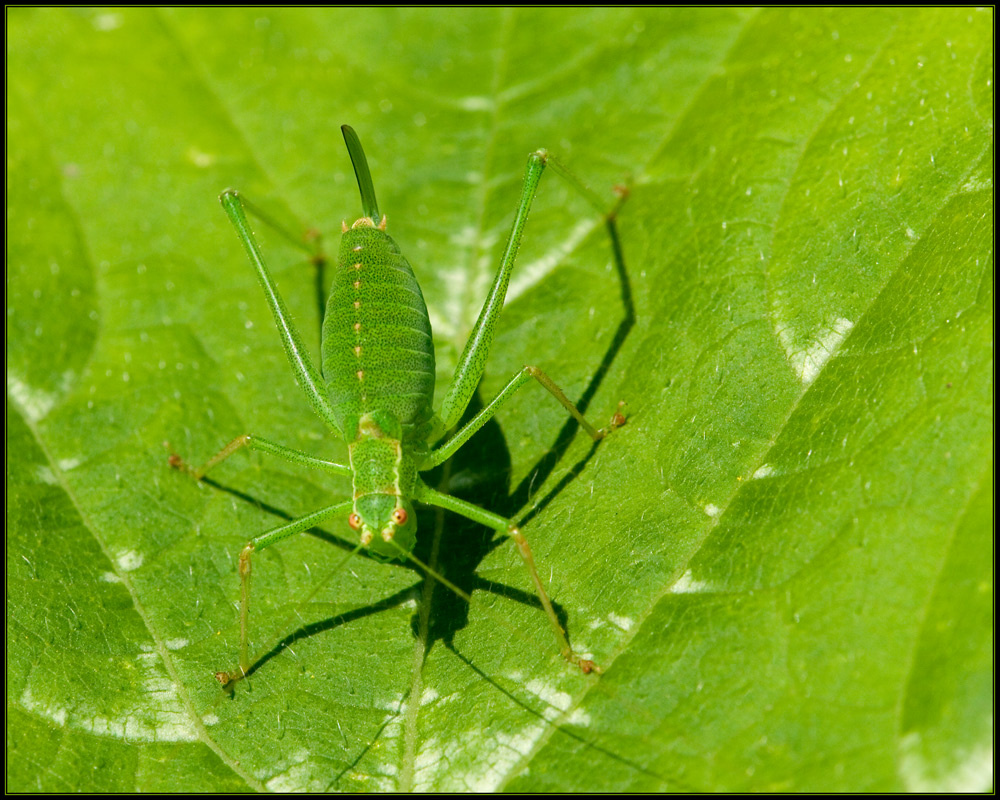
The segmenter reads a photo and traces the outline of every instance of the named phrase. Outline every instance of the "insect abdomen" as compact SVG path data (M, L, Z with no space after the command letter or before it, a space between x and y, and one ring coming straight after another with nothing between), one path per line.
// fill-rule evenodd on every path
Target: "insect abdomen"
M401 422L403 439L431 419L435 372L434 354L429 320L421 291L410 266L391 237L369 224L355 227L343 234L338 265L328 302L323 328L322 366L332 406L345 437L353 439L358 421L363 414L388 412Z

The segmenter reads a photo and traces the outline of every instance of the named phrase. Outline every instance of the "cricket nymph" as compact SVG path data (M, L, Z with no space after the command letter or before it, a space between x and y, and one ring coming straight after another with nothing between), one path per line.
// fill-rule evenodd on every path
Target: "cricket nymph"
M462 418L478 387L495 334L528 213L543 172L549 166L598 209L603 202L541 149L530 154L511 232L491 288L436 413L434 407L435 357L427 306L413 270L386 229L386 217L380 213L367 160L356 133L348 126L341 127L359 185L363 214L349 227L344 223L337 267L325 309L321 341L321 371L317 368L280 295L246 216L247 210L266 223L274 225L233 189L226 189L219 198L255 270L276 323L291 368L317 416L349 447L349 464L340 464L248 433L238 436L201 467L192 468L172 453L169 464L197 479L239 450L245 447L352 480L352 495L253 537L238 558L241 586L239 663L237 669L217 672L215 678L228 688L255 669L250 653L249 612L252 555L287 538L334 519L345 519L358 536L352 550L364 549L378 560L410 560L467 601L471 598L413 555L418 530L414 502L457 513L514 541L524 562L564 659L586 672L600 671L591 660L574 653L536 569L527 539L512 520L429 486L419 476L444 463L495 415L525 384L534 380L556 399L596 443L625 421L619 409L608 428L595 429L550 377L535 365L524 366L491 401L463 425ZM604 215L612 230L617 205Z

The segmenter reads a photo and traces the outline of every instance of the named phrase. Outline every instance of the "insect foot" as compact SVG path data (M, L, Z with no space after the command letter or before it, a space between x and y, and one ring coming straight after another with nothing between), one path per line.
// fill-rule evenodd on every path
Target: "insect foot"
M241 669L232 673L223 671L216 672L214 678L222 685L223 689L228 691L232 689L238 681L242 680L246 676Z
M177 454L173 450L169 442L164 441L163 446L169 451L168 462L170 467L178 471L192 476L198 479L193 469Z
M616 411L612 416L608 432L610 432L622 426L626 423L627 419L623 411L626 406L626 401L620 400L618 404Z
M192 468L178 455L172 452L168 458L168 462L172 468L190 475L196 480L200 480L204 477L208 470L227 458L235 452L245 447L267 447L267 443L255 439L249 435L244 434L231 441L205 464L198 468ZM168 442L163 442L164 446L169 450L170 446Z
M626 405L626 401L622 400L618 404L616 411L612 416L608 426L600 429L596 432L598 434L593 438L597 441L606 437L618 428L622 426L627 422L627 418L623 411Z

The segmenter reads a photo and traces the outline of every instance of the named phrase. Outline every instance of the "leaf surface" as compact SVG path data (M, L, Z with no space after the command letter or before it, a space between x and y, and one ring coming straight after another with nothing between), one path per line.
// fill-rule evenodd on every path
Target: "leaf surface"
M555 791L958 791L992 786L993 268L993 12L956 9L723 10L15 9L7 9L7 718L8 788L15 791L464 790ZM624 399L629 422L595 449L539 387L526 387L439 477L458 495L520 521L574 645L605 669L586 677L561 661L514 546L455 518L423 511L421 552L474 598L470 607L411 568L344 556L345 520L263 551L254 560L252 634L259 667L228 697L211 676L235 665L239 644L237 554L252 535L350 495L346 481L257 455L237 454L200 485L169 469L163 442L196 463L247 431L328 459L347 458L296 386L258 285L215 198L236 186L294 233L316 229L334 254L339 226L361 212L354 176L337 127L346 121L362 136L388 227L413 265L433 315L441 396L500 259L529 152L545 146L613 208L616 185L629 189L617 225L625 282L600 215L553 174L539 190L479 399L487 403L524 363L538 364L601 425ZM282 238L259 226L268 261L305 340L319 352L316 269Z

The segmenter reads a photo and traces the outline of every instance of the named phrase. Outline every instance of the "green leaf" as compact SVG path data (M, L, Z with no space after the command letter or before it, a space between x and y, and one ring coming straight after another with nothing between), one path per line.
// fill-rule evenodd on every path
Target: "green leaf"
M11 791L468 790L549 791L946 791L990 789L993 757L993 12L962 9L723 10L9 9L7 13L7 786ZM595 449L542 390L529 386L455 458L451 491L520 522L573 643L605 669L586 676L562 662L514 546L453 518L422 514L422 547L439 540L438 568L474 596L470 607L411 568L355 557L342 567L346 520L264 550L255 560L251 630L259 668L228 697L212 674L236 666L239 639L237 555L250 536L350 494L346 481L257 455L236 454L200 485L168 467L164 443L196 463L247 431L329 459L347 457L297 389L258 285L216 197L233 185L295 232L316 228L334 253L339 225L362 210L339 125L359 131L390 230L414 266L433 314L441 395L500 258L528 152L546 146L613 208L616 184L630 190L617 224L628 284L619 280L607 231L595 211L553 175L544 177L479 398L486 403L525 362L540 365L601 425L624 399L629 422ZM307 343L319 348L315 267L286 241L261 227L266 256Z

